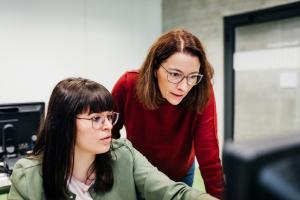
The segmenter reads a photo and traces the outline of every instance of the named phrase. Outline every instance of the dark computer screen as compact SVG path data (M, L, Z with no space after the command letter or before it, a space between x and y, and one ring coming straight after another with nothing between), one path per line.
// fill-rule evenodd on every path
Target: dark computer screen
M22 154L26 154L27 151L32 149L33 141L39 127L40 123L44 116L45 105L44 102L32 102L30 103L22 103L4 104L0 104L0 150L2 154L7 155Z
M225 196L225 200L285 200L300 200L300 133L296 134L288 134L282 137L273 138L268 140L263 140L240 143L239 144L231 142L225 143L223 151L223 161L226 183Z

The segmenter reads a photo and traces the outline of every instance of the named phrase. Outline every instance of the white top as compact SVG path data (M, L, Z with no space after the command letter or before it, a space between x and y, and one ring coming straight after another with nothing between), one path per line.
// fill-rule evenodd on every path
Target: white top
M79 180L72 176L68 184L68 186L69 190L73 193L76 194L76 199L83 200L92 200L92 198L89 193L88 190L90 186L94 183L94 181L87 185Z

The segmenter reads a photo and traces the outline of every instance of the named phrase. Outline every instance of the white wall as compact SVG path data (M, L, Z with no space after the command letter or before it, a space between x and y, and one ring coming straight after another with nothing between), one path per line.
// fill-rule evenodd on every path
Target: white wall
M120 75L129 69L139 68L151 44L161 33L161 0L59 0L0 0L0 103L43 101L47 103L51 92L55 84L64 78L71 76L80 76L92 79L101 83L111 90L113 85Z

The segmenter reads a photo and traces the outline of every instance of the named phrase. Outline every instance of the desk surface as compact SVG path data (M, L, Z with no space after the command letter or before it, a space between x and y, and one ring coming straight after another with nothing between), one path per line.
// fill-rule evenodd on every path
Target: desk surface
M8 174L4 173L0 173L0 194L7 193L9 192L9 189L11 184L10 179Z
M10 182L8 176L5 174L0 174L0 186L1 184L0 191L0 200L7 200L7 194L9 191L10 186Z
M7 198L7 194L9 191L11 183L10 180L9 175L5 173L0 173L0 200L6 200Z
M0 200L7 200L7 194L1 194L0 196Z

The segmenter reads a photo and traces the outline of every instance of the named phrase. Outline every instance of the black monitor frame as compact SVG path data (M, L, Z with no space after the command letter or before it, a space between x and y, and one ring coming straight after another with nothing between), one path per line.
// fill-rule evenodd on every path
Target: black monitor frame
M225 199L232 200L259 200L274 199L278 200L285 199L298 199L300 192L299 183L300 185L300 180L294 180L292 176L299 177L300 167L295 168L294 166L300 164L300 133L296 134L286 134L283 136L266 140L251 141L240 143L227 142L224 146L223 155L223 162L226 184ZM292 194L284 188L289 188L294 190L294 197L287 197ZM273 179L278 181L276 182L271 180ZM287 170L279 170L284 168Z
M0 104L0 144L1 148L2 156L6 156L9 154L25 154L29 150L33 149L33 143L32 136L36 135L41 122L44 118L45 106L45 102L30 102L26 103L16 103Z

